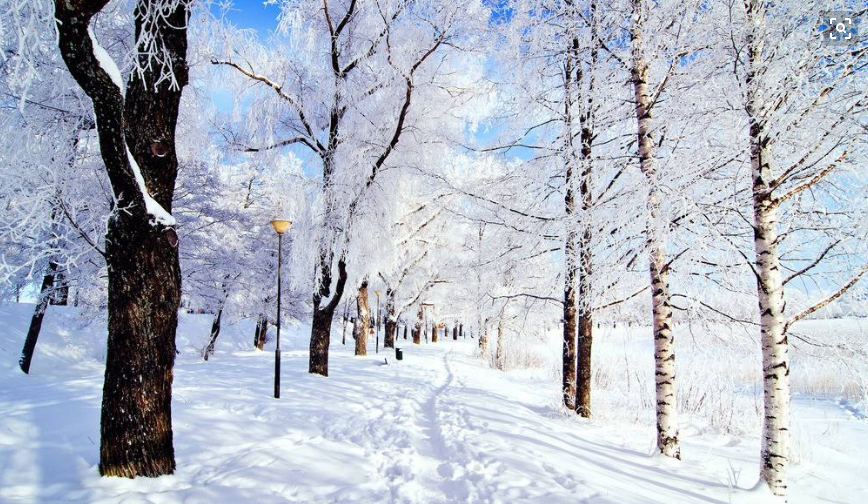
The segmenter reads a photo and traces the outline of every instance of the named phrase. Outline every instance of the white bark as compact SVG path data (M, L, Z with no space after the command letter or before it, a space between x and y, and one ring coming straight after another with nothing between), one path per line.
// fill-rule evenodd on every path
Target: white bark
M632 51L631 75L634 87L635 109L637 121L637 139L640 168L648 183L647 205L649 212L649 222L646 229L646 236L649 258L655 354L656 415L657 419L657 446L661 453L667 456L680 459L680 448L678 436L676 397L674 341L671 324L672 314L665 258L665 244L659 228L660 217L659 212L660 195L656 185L656 168L651 130L652 120L652 105L647 82L648 72L643 46L643 23L645 14L642 0L633 0Z
M780 268L780 258L777 247L777 205L769 184L773 177L769 139L765 130L765 118L762 113L764 101L759 77L762 67L762 36L757 36L764 21L762 9L757 0L751 0L747 5L748 34L747 98L746 108L750 121L750 154L753 193L755 262L761 335L764 398L764 416L761 458L761 478L776 496L786 496L786 475L789 463L789 404L790 398L788 345L783 314L783 286Z

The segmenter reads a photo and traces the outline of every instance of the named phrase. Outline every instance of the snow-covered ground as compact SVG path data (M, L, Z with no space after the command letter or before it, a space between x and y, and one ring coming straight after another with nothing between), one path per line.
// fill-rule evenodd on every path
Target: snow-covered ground
M682 503L765 502L764 494L748 490L757 480L759 441L755 436L728 434L683 422L683 462L653 456L653 426L607 413L588 423L558 409L558 383L545 373L493 371L474 357L475 339L418 346L399 340L405 360L396 363L391 352L354 358L351 345L342 346L339 326L333 336L329 378L307 374L307 328L299 325L285 330L281 400L272 399L273 352L252 350L252 327L248 320L225 326L214 357L206 363L197 356L211 324L208 315L182 315L173 405L177 473L159 478L129 480L97 476L104 323L83 324L71 308L50 307L29 376L22 375L16 363L33 305L1 305L0 310L0 502L89 502L218 503L225 502L382 503ZM814 399L801 395L794 397L794 439L797 462L791 473L790 503L838 502L861 503L868 501L868 425L862 405L832 398ZM600 339L601 361L620 344L616 338ZM602 388L599 408L619 403Z

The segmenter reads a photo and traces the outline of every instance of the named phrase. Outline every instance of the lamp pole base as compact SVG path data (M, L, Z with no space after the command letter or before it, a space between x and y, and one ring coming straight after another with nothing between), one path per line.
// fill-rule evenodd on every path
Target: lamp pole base
M275 349L275 367L274 390L274 398L280 398L280 373L281 353L280 349Z

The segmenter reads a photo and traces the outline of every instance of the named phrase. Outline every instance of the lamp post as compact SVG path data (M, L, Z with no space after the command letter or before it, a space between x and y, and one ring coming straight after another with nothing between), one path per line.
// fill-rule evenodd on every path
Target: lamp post
M374 291L377 299L377 308L375 320L375 332L376 336L375 347L375 353L379 354L378 353L380 323L381 316L380 311L380 305L379 301L380 297L380 293L379 289Z
M290 227L292 222L288 220L275 219L270 222L279 238L277 280L278 286L277 309L277 334L276 339L275 362L274 393L274 398L280 398L280 363L281 357L280 342L281 320L281 297L282 285L281 280L282 258L282 236Z

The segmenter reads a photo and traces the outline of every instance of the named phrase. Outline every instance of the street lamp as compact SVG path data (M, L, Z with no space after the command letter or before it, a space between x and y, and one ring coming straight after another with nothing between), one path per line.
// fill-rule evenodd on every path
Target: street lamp
M375 349L375 353L379 354L378 353L379 338L380 320L381 317L379 299L380 293L379 289L374 291L377 299L377 308L375 320L375 332L376 336Z
M279 238L277 280L278 285L277 310L277 331L275 357L274 397L275 398L280 398L280 363L281 357L280 342L281 320L281 290L282 244L282 236L290 227L292 222L288 220L276 219L270 221Z

